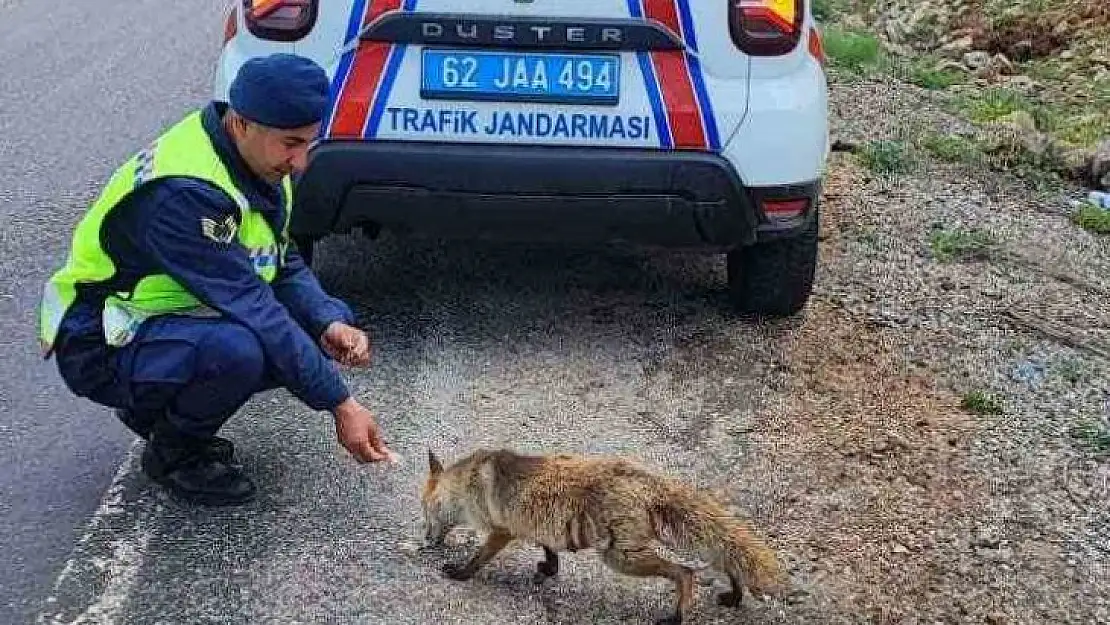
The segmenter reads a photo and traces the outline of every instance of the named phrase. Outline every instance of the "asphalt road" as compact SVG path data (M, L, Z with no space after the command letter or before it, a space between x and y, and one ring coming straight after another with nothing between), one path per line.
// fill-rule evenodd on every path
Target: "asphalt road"
M60 571L85 522L97 507L131 440L103 408L70 397L52 366L37 356L33 327L34 304L42 280L63 256L70 228L117 162L204 97L221 29L216 11L220 0L114 2L106 0L58 3L27 0L0 0L0 250L0 446L0 583L0 623L24 623Z
M374 343L372 368L346 373L354 392L378 413L394 449L405 457L401 467L359 467L337 446L328 415L310 412L283 390L253 400L225 429L262 491L257 501L239 510L188 509L160 495L136 470L136 450L106 410L70 397L50 364L36 355L31 316L40 283L63 255L70 227L117 162L187 110L204 102L218 38L217 0L50 3L0 0L0 161L5 165L0 191L0 367L0 429L0 553L12 554L0 572L0 585L10 597L0 608L0 622L102 623L425 622L644 622L667 611L672 597L669 584L613 576L591 556L565 557L561 580L539 589L530 584L536 550L513 550L465 587L445 580L437 572L444 556L412 550L419 528L418 490L429 444L450 460L480 445L504 445L523 450L625 452L682 475L706 475L745 459L728 430L760 407L758 346L774 338L730 318L722 303L723 269L720 259L557 246L487 245L340 238L326 242L317 259L324 284L355 306ZM735 619L703 593L707 622ZM751 344L725 355L715 348ZM713 455L698 446L715 440Z

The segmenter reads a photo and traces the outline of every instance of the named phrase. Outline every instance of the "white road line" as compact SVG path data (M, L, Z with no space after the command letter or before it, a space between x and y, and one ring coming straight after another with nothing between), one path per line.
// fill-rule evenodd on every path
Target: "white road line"
M39 615L37 622L44 624L114 625L119 622L144 560L161 507L154 501L152 510L140 505L141 510L129 509L124 500L128 476L144 446L137 439L124 458L102 500L54 584L51 595L46 601L46 610ZM92 582L99 587L86 603L83 598L78 606L62 603L60 597L85 591ZM78 615L72 617L67 613L87 605Z

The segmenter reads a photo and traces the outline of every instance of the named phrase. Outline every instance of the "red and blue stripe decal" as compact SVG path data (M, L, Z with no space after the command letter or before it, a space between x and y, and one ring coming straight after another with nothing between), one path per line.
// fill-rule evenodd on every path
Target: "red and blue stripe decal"
M329 139L364 139L376 136L385 107L390 95L406 46L384 42L369 41L358 43L343 55L333 81L331 98L333 105L322 126L322 137ZM361 30L386 13L399 10L414 11L418 0L354 0L344 43L349 46Z
M648 92L656 117L662 148L717 150L721 148L719 133L700 64L696 56L688 51L698 52L697 41L688 0L628 0L631 17L658 22L680 36L689 50L660 50L638 53Z
M688 50L659 50L638 52L637 56L653 112L660 146L665 149L706 150L719 151L721 146L718 128L700 64L696 56L698 45L688 0L627 0L631 17L657 22L680 36ZM406 48L405 44L367 41L358 43L343 55L332 83L332 107L324 121L321 133L325 139L368 139L376 136ZM402 10L408 12L416 10L417 0L354 0L346 34L346 44L350 45L361 30L387 12Z

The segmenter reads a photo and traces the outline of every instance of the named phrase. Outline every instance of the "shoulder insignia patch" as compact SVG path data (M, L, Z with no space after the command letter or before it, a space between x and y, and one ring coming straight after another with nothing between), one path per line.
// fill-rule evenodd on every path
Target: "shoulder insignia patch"
M231 243L235 238L237 232L238 226L233 216L228 216L224 221L218 221L207 218L200 218L202 232L205 237L218 243Z

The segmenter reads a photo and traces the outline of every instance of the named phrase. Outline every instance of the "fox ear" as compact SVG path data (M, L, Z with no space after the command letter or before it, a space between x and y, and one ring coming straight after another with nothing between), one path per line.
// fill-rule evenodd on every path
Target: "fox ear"
M431 475L437 475L443 472L443 467L440 461L432 450L429 447L428 451L429 469Z

